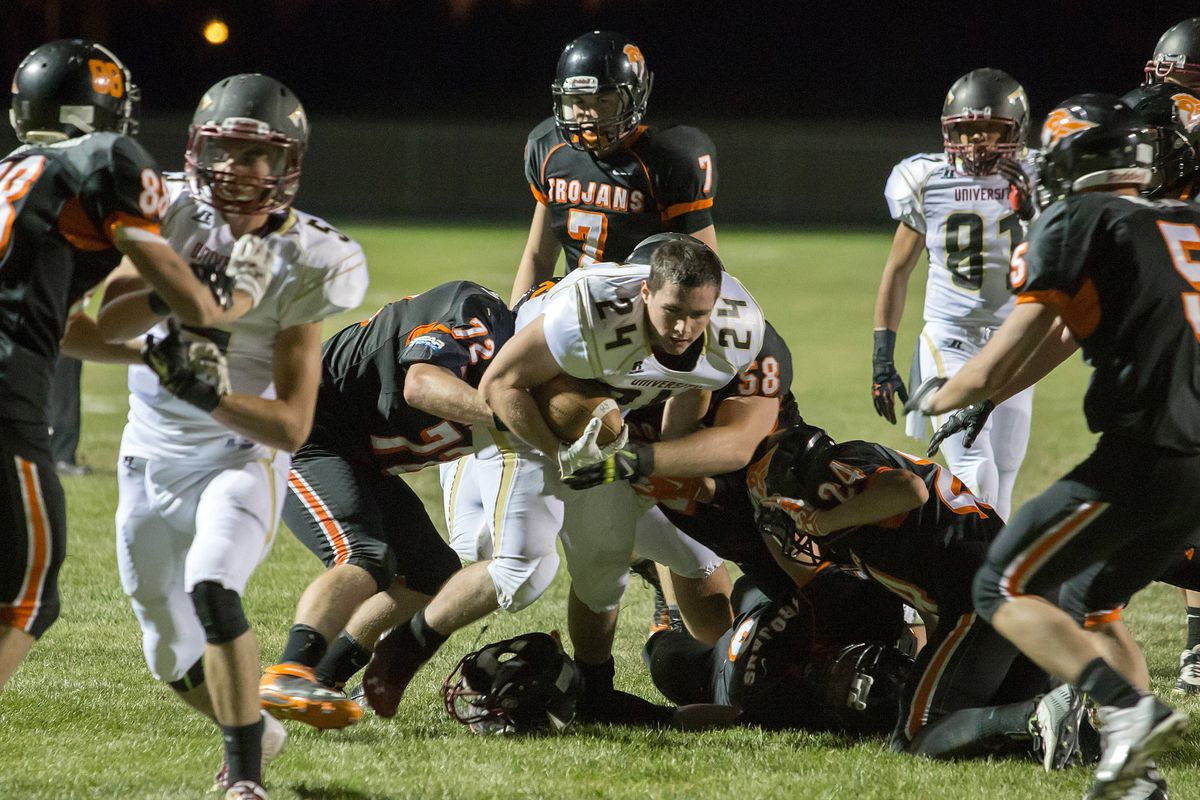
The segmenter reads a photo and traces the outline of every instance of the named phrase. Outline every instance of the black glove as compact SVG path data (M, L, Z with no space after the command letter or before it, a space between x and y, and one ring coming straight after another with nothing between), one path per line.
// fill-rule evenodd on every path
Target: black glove
M653 473L653 448L652 444L631 443L615 452L604 460L576 470L562 479L572 489L581 490L621 480L631 481Z
M1035 209L1030 179L1018 162L1011 158L1003 157L997 160L997 172L1009 182L1009 204L1013 211L1024 221L1029 221L1034 215Z
M897 395L902 403L908 400L907 391L901 378L894 365L894 350L896 335L894 331L884 329L874 331L872 398L876 413L892 424L896 423L894 399Z
M927 456L932 457L938 452L941 443L949 437L961 431L965 431L962 443L964 447L969 448L973 443L983 428L995 405L991 400L986 400L976 405L969 406L954 413L949 418L932 436L927 451Z
M141 352L142 360L154 371L163 387L173 395L190 404L210 413L219 405L221 398L231 390L225 357L213 342L190 343L183 341L176 323L172 320L168 322L169 334L159 341L149 335Z

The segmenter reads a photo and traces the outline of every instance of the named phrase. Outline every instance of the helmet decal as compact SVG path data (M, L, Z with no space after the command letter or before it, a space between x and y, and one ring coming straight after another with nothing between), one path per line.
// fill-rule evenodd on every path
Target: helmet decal
M1179 113L1180 121L1189 132L1200 124L1200 98L1188 93L1180 92L1171 96Z
M623 46L623 52L629 60L637 74L639 78L644 78L646 71L646 61L640 49L634 44L630 43Z
M1079 118L1073 115L1069 109L1059 108L1051 112L1047 117L1043 125L1041 135L1041 141L1043 148L1048 148L1066 136L1091 128L1096 127L1097 123Z
M125 93L124 78L122 70L114 63L98 59L88 59L88 66L91 74L93 90L100 95L108 95L118 99L122 98Z

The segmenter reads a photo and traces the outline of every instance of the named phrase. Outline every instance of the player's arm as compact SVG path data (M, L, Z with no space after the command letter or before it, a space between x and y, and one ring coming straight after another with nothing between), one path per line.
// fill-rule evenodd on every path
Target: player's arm
M673 396L664 404L660 436L660 440L677 439L696 431L707 412L712 395L711 391L695 388Z
M526 245L517 269L509 304L512 308L530 288L552 277L561 247L552 228L548 206L538 201L535 206Z
M62 354L78 359L102 363L141 364L140 343L133 341L116 344L107 342L101 334L97 323L84 313L73 315L68 321L60 347Z
M286 328L279 333L274 346L273 363L273 379L276 397L271 399L237 393L225 394L212 412L213 418L225 426L255 441L290 452L297 450L307 439L311 429L321 370L321 323L313 322Z
M661 441L649 446L651 454L649 475L667 476L677 478L714 476L736 471L749 464L757 447L772 431L778 419L780 400L773 397L728 397L720 403L712 426L669 441Z
M493 421L492 411L479 392L448 369L432 363L414 363L407 368L404 381L403 394L406 403L411 407L443 419L470 425L490 425Z
M484 400L509 431L545 454L552 455L558 452L560 441L550 430L528 390L548 382L563 372L553 356L546 341L544 329L544 316L540 316L520 330L501 349L481 381L479 390Z
M909 279L925 246L925 235L901 221L897 227L884 268L876 298L874 314L872 395L876 413L895 424L894 395L899 395L902 401L907 400L907 392L894 363L894 351L897 331L903 314Z
M997 405L1038 382L1078 350L1079 346L1061 317L1055 320L1051 328L1037 348L1004 388L990 398Z
M795 498L771 497L764 501L785 510L796 524L798 533L813 536L821 536L837 531L864 525L876 524L918 508L928 500L928 489L917 474L901 469L885 469L868 476L866 488L832 509L821 510Z

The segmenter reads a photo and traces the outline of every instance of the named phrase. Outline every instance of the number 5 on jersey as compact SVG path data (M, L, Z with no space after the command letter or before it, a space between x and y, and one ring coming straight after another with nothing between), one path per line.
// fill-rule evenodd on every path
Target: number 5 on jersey
M1182 292L1181 295L1185 316L1198 340L1200 340L1200 228L1194 225L1158 221L1158 226L1166 244L1174 266L1179 274L1187 281L1196 292Z
M570 237L582 242L581 251L577 266L582 268L603 261L603 253L607 236L607 217L603 213L572 208L568 214L567 229Z

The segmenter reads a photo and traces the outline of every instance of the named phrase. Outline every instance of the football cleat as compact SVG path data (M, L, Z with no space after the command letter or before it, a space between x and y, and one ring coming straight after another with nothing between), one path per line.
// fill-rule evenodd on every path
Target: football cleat
M1180 663L1178 676L1174 686L1174 692L1186 694L1200 694L1200 645L1191 649L1183 651L1180 656Z
M677 606L673 606L668 603L663 591L655 562L649 559L643 558L631 563L630 572L639 576L654 591L654 602L651 622L647 635L651 636L660 631L684 631L681 614Z
M348 698L356 703L366 712L372 710L366 699L365 690L363 684L359 683L350 689L347 693Z
M259 693L262 707L276 718L296 720L320 729L340 729L356 723L362 718L362 708L344 694L326 686L317 680L312 668L292 663L281 663L268 668L261 679Z
M1081 731L1085 709L1084 694L1071 685L1063 684L1042 697L1036 706L1035 721L1037 736L1041 743L1043 769L1048 772L1065 768L1078 759Z
M268 796L266 790L259 784L248 780L246 781L240 781L229 787L225 794L225 800L268 800Z
M261 739L262 765L264 772L267 766L282 753L287 743L288 735L284 726L265 711L261 711L264 722L264 727ZM215 779L213 790L227 790L231 788L228 777L228 763L223 761Z
M378 716L385 718L393 717L409 683L426 660L405 649L405 630L398 629L383 637L377 645L364 674L363 687L366 700Z
M1126 708L1102 707L1099 712L1103 747L1092 787L1085 800L1122 800L1143 781L1155 755L1169 747L1179 736L1188 723L1187 715L1162 703L1155 695L1146 695L1134 706Z

